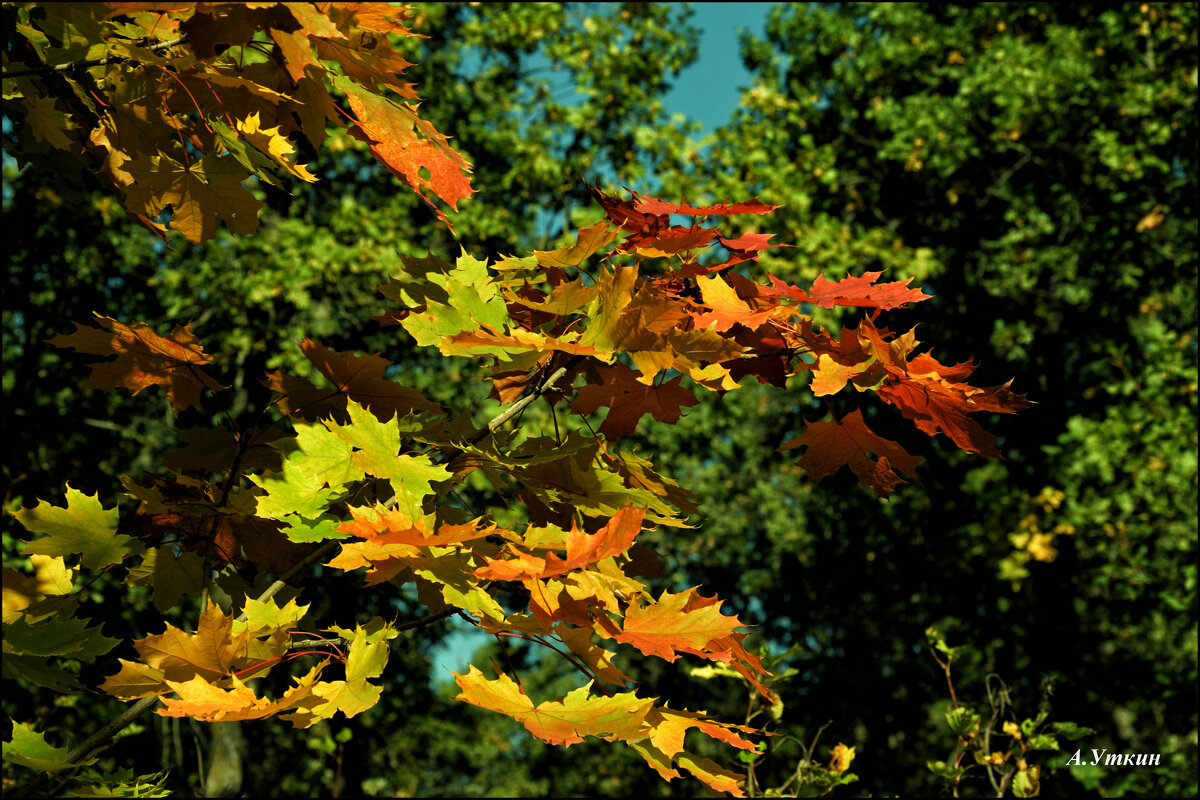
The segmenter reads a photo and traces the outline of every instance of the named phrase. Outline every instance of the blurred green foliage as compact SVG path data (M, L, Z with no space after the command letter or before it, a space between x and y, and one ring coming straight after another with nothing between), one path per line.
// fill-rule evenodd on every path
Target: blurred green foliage
M562 244L564 232L595 217L582 180L597 179L692 201L758 198L786 206L753 226L797 247L773 250L747 274L803 281L885 268L891 278L914 277L937 297L902 315L943 361L978 358L981 384L1008 381L1040 404L1015 418L992 422L1007 460L988 463L914 434L878 407L870 425L926 458L916 484L880 504L844 475L814 486L776 446L828 412L803 388L748 387L705 401L675 426L643 426L637 448L701 498L702 528L652 534L666 561L659 587L702 584L758 628L760 643L785 652L778 737L753 764L758 787L780 787L840 741L856 749L855 782L836 793L931 795L943 784L925 765L949 758L947 682L923 644L930 625L968 646L954 662L958 701L987 715L990 674L1007 684L1011 720L1071 721L1095 730L1079 747L1163 755L1159 768L1066 768L1063 754L1041 761L1040 792L1049 795L1187 796L1197 792L1197 325L1197 13L1195 4L779 5L763 38L742 37L742 55L754 78L733 118L703 142L662 104L672 78L699 55L686 9L664 4L483 4L420 4L422 41L410 43L425 115L474 163L477 193L452 220L458 240L348 141L333 137L334 155L311 166L322 181L288 195L268 187L261 234L160 250L105 197L87 199L4 172L6 248L3 360L6 507L60 498L65 484L111 499L117 474L151 469L176 442L164 398L84 391L81 362L43 342L96 312L165 329L189 320L209 352L227 353L235 420L257 413L270 396L258 381L265 370L308 371L294 342L307 335L335 349L380 351L432 398L481 409L489 388L453 359L430 358L397 331L363 323L384 309L375 291L404 254L499 256ZM254 729L246 794L650 795L693 792L693 785L661 782L636 756L585 743L563 751L532 740L507 720L452 701L453 691L430 668L441 627L395 649L385 698L373 712L296 735L278 720ZM685 681L687 665L652 661L631 668L643 692L739 721L749 702L724 679ZM88 694L56 706L34 691L2 701L11 717L91 731L121 706ZM420 615L415 598L397 597L385 609L328 573L304 596L321 616ZM176 720L152 720L163 750L145 769L175 768L168 784L185 795L198 787L194 747L206 734ZM522 647L490 645L475 661L510 658L537 691L574 686L566 664ZM101 580L91 592L109 636L142 630L156 615ZM981 770L969 770L957 786L964 795L993 794ZM147 752L142 736L125 736L104 758ZM15 551L5 515L5 563ZM833 398L839 416L854 401Z

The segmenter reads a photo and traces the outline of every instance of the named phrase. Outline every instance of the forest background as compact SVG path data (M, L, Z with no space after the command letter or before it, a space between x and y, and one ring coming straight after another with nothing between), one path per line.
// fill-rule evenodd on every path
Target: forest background
M1018 717L1042 711L1096 730L1079 747L1162 755L1158 767L1066 767L1067 751L1044 762L1043 795L1192 796L1197 790L1197 362L1196 5L1172 4L782 5L770 13L765 37L743 36L740 54L752 78L730 120L705 139L662 105L674 77L700 54L686 8L667 4L418 4L417 29L431 38L409 43L422 111L474 165L475 194L452 218L455 234L345 136L310 167L321 181L282 192L264 186L260 232L164 250L102 193L81 204L35 174L4 168L4 471L6 512L41 498L61 503L65 483L108 498L116 475L146 470L176 445L167 400L81 390L80 361L44 342L95 311L164 328L189 321L210 351L232 353L236 412L264 404L266 390L248 378L271 369L307 369L294 343L307 335L334 349L384 353L431 399L486 407L487 384L363 321L387 310L375 288L395 270L396 254L491 257L570 244L575 228L598 218L583 179L694 203L751 197L780 206L764 231L797 248L768 251L752 269L798 283L883 269L892 280L913 276L935 298L899 315L949 363L978 358L982 385L1014 380L1038 405L993 424L1006 460L985 460L925 441L919 479L881 503L843 474L814 485L776 445L797 419L826 413L810 396L748 388L704 399L676 426L641 425L635 443L700 498L698 530L660 539L666 584L714 589L796 672L780 686L782 743L754 765L762 786L782 785L821 729L820 747L854 745L859 782L838 793L932 794L942 783L926 766L954 751L946 678L925 644L930 625L963 647L952 677L958 698L985 709L998 676ZM392 659L382 703L369 713L295 733L279 720L246 732L246 794L654 795L695 792L695 784L662 782L635 756L590 743L560 750L527 737L515 722L452 700L457 687L431 669L449 623ZM637 673L646 691L735 720L748 700L724 677L695 682L686 664L649 663ZM146 718L103 756L121 764L154 728L176 790L194 793L200 781L192 743L207 748L207 734L176 719ZM89 730L121 704L88 694L56 706L35 691L4 695L5 715ZM528 686L567 686L561 663L511 647ZM355 608L354 577L327 575L319 603ZM137 629L154 615L109 595L110 615ZM13 521L4 515L4 565L19 566ZM920 439L881 415L871 423L901 443ZM503 657L489 644L473 662Z

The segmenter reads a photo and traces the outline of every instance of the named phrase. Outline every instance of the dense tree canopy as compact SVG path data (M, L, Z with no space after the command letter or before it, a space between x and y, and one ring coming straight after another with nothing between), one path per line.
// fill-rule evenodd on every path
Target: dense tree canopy
M805 378L701 395L675 426L644 422L624 443L696 495L695 530L642 534L664 556L654 592L704 585L757 630L750 641L786 658L771 660L778 703L765 705L723 671L649 659L635 668L644 695L777 731L752 763L752 786L821 790L850 763L837 743L855 747L854 782L840 793L929 794L950 783L965 795L994 794L986 769L954 770L965 750L947 713L953 703L1003 721L1077 722L1095 733L1028 756L1041 775L1012 791L1179 796L1196 792L1196 387L1196 10L1194 4L780 5L761 39L745 35L741 54L753 76L731 121L702 142L662 104L673 77L699 56L686 9L666 4L491 4L418 4L410 21L427 39L392 37L421 96L420 112L472 166L473 193L453 210L425 202L348 132L331 125L319 152L296 136L297 157L319 180L250 187L262 209L254 236L228 232L166 250L83 171L74 186L4 161L6 250L4 330L5 567L28 569L11 512L42 499L62 505L65 486L112 501L117 474L139 475L220 415L188 409L175 421L166 399L78 389L85 375L74 355L44 343L97 313L166 330L190 322L210 353L228 353L228 416L240 419L272 398L257 378L270 369L316 377L294 342L308 336L333 349L384 353L398 379L449 407L496 408L487 384L464 362L432 356L396 328L362 324L395 306L374 290L397 272L397 256L487 259L573 245L576 228L599 218L584 182L614 183L699 205L755 197L780 209L754 226L784 244L730 270L764 283L768 274L797 285L885 270L884 282L913 277L934 299L889 314L893 331L915 329L945 365L978 358L977 385L1013 384L1037 403L1016 417L989 421L1005 459L988 461L918 435L899 412L851 393L816 399ZM451 700L459 688L430 669L443 621L391 655L388 690L371 713L323 722L301 734L272 719L240 751L259 766L243 774L246 794L693 794L697 785L664 784L638 757L582 743L563 751L526 736L518 723ZM881 503L846 470L817 484L780 445L815 422L861 409L871 429L924 458L913 481ZM171 769L171 788L195 793L224 741L177 719L155 718L101 756L110 767L155 750L140 772ZM10 718L87 732L121 707L94 693L55 703L52 694L25 683L3 697ZM358 590L362 581L325 569L313 611L348 627L373 615L408 619L423 613L416 595L383 600ZM531 694L561 696L577 686L560 661L523 644L490 644L472 661L512 664ZM109 633L162 629L151 599L105 577L88 586ZM1161 754L1161 766L1135 769L1065 764L1074 747ZM39 139L5 83L5 151L20 152ZM813 320L832 332L857 325L861 311L813 306ZM6 74L15 68L20 15L5 6ZM954 646L951 689L937 659L952 658L925 639L932 626ZM505 503L482 481L462 489L481 508ZM690 742L700 756L736 761L724 750ZM533 405L527 418L551 426L549 406Z
M923 464L922 487L904 488L885 507L839 501L776 468L771 429L799 413L781 397L743 395L744 411L694 412L706 445L690 452L683 432L663 431L679 448L668 468L686 485L705 486L706 550L697 560L722 592L763 602L762 621L776 636L809 643L796 705L811 730L828 719L863 731L863 780L881 768L890 787L921 791L920 769L941 730L921 712L945 696L929 666L912 649L929 623L955 627L956 638L981 650L959 681L982 699L988 672L1000 675L1027 709L1041 703L1043 676L1054 677L1053 713L1103 730L1093 746L1163 754L1167 770L1119 774L1072 770L1085 785L1113 792L1185 794L1195 785L1196 637L1194 557L1196 544L1196 14L1192 5L867 5L776 8L763 39L743 38L742 56L755 75L732 122L716 133L709 159L665 185L723 193L748 186L767 202L783 205L781 237L799 244L804 258L780 250L764 255L763 267L783 277L847 274L880 267L919 278L937 297L907 313L924 339L950 343L954 358L978 357L993 378L1012 374L1039 404L1003 426L1005 461L973 464L946 455ZM710 440L745 465L730 473L711 461ZM846 697L862 711L846 716Z

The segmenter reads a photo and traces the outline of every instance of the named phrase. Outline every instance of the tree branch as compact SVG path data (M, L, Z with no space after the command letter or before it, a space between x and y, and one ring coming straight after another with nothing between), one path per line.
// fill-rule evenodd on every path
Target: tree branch
M529 393L521 397L488 422L487 426L469 439L469 444L476 444L484 439L500 427L518 415L540 397L556 388L558 382L568 375L570 371L585 358L581 355L575 355L561 367L554 372L539 386ZM446 463L462 454L461 450L443 452Z
M402 632L422 627L460 613L460 609L450 608L395 626L394 631ZM288 650L299 650L325 646L339 646L345 644L349 644L349 640L341 637L297 640L291 642L288 646Z

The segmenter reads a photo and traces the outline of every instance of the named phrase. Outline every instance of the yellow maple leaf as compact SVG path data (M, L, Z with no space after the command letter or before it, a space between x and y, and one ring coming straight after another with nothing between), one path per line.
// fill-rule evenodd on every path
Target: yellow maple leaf
M294 152L294 148L289 140L280 133L280 127L266 129L261 127L260 112L255 112L245 119L237 121L237 129L250 144L269 157L290 174L307 182L313 182L318 179L308 171L305 166L292 161L286 158Z

